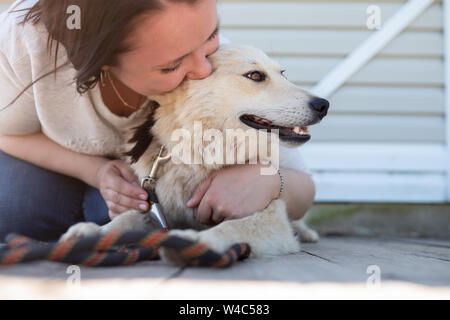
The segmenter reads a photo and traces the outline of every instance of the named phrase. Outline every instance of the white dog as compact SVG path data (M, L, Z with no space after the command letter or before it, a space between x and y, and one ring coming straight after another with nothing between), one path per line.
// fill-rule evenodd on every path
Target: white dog
M282 145L289 147L297 147L309 140L308 126L318 123L327 113L329 105L327 101L316 97L288 81L284 76L280 66L260 50L248 46L225 45L209 58L213 67L213 73L206 80L186 81L178 88L169 94L149 97L159 104L151 119L135 132L136 143L128 145L132 150L124 160L128 161L140 179L148 175L154 159L163 144L170 151L180 146L179 140L173 141L174 130L182 129L193 137L196 124L201 123L203 131L211 129L224 133L226 129L242 130L257 133L264 129L277 132ZM271 256L299 252L300 246L299 241L317 241L319 236L300 221L289 221L284 201L275 199L263 210L245 218L225 221L213 227L201 224L196 218L196 210L187 208L185 204L189 200L197 186L213 172L226 166L225 162L196 164L182 163L183 159L173 153L172 160L159 169L156 191L172 234L199 241L220 252L227 250L233 243L244 242L250 244L253 256ZM62 236L61 241L73 237L83 237L116 230L130 231L138 229L155 230L157 226L150 215L133 210L121 215L103 227L90 223L80 223L73 226ZM254 153L245 145L245 160L267 163L272 159ZM194 143L184 141L183 147L188 148L189 156L199 151ZM233 143L225 147L223 154L243 148L243 144ZM164 258L177 262L167 250L161 253ZM202 140L199 148L207 148L212 143ZM280 153L280 163L283 167L283 153ZM273 143L269 136L268 143ZM152 134L151 145L149 138Z

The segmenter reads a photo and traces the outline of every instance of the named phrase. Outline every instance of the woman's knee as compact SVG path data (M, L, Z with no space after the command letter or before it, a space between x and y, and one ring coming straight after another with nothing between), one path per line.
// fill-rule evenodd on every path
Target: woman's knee
M84 219L89 222L93 222L99 225L104 225L111 221L108 213L109 211L105 201L102 196L98 189L92 187L87 185L86 191L84 195L83 208Z
M24 161L10 156L0 150L0 242L9 233L14 232L45 241L56 239L71 225L82 220L82 206L84 193L86 186L82 181L40 168Z

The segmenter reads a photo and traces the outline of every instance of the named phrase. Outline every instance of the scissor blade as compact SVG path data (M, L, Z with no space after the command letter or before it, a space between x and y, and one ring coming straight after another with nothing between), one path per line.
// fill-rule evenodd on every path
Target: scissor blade
M167 230L168 230L168 226L163 213L161 205L158 203L154 203L151 213L156 217L162 229Z

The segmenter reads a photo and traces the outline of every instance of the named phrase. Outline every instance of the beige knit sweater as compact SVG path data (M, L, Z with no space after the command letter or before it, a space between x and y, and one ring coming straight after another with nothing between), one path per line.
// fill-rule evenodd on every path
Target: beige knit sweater
M98 86L82 95L77 92L74 80L77 71L69 65L62 69L58 70L56 80L53 74L41 79L29 89L12 105L0 112L0 134L7 135L25 135L42 131L48 138L67 148L77 152L95 155L117 155L122 151L124 132L142 122L151 110L148 101L137 111L127 118L118 116L112 113L103 102L100 91ZM54 58L48 56L46 47L48 34L44 25L40 23L35 26L28 22L25 26L16 24L23 12L9 14L5 12L0 15L0 109L4 108L31 82L54 68ZM67 54L65 48L61 46L58 56L58 65L64 64L67 60ZM24 4L16 8L27 8L33 5L37 0L27 0Z

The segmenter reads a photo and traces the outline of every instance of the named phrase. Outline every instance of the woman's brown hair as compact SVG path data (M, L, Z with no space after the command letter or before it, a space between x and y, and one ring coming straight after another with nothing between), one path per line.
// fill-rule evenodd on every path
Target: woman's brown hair
M39 77L26 87L7 107L11 105L29 88L36 82L49 75L56 72L61 68L71 63L77 71L75 79L77 91L81 94L95 87L100 78L101 67L105 65L116 66L118 56L133 49L126 40L141 19L155 12L163 10L166 2L187 3L193 5L199 0L38 0L32 7L11 12L25 11L23 20L18 23L24 25L30 21L35 25L40 22L44 24L49 34L47 44L47 50L50 57L53 53L53 45L54 49L55 64L53 70ZM74 5L79 7L80 11L81 29L69 29L66 24L69 16L67 12L68 8ZM67 51L68 61L62 65L57 66L59 45L63 45ZM22 0L20 4L26 1Z

